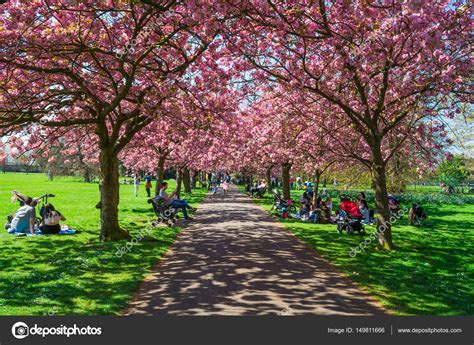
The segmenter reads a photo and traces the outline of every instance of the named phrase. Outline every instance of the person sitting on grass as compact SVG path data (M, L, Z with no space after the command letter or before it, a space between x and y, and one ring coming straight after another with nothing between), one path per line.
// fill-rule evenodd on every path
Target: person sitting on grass
M37 201L30 197L15 194L15 192L13 192L16 197L24 204L18 209L13 218L11 222L10 229L7 231L10 233L25 233L28 231L33 235L35 231L35 225L36 211L34 206L36 205Z
M374 223L374 220L372 218L372 213L370 209L368 207L367 201L364 199L363 199L358 202L360 214L361 214L363 218L362 221L365 224L370 224Z
M188 203L187 200L181 200L177 198L177 190L174 191L170 197L166 192L167 187L168 189L168 183L163 181L162 186L159 195L167 204L168 205L176 209L181 209L185 220L193 220L188 215L187 211L195 211L196 209L191 207Z
M300 203L303 205L305 205L312 199L309 196L307 191L305 191L302 195L300 199Z
M327 206L325 202L321 201L320 205L320 209L321 209L319 222L325 224L332 223L331 215L331 211L330 210Z
M60 221L66 221L65 217L58 211L54 207L52 204L47 204L44 209L42 221L40 228L42 234L58 234L61 230Z
M320 210L313 205L312 201L311 201L309 202L308 203L308 211L309 209L308 221L317 222L319 221L320 214Z
M325 202L325 204L329 210L331 215L332 215L333 208L333 204L332 200L330 196L327 196Z

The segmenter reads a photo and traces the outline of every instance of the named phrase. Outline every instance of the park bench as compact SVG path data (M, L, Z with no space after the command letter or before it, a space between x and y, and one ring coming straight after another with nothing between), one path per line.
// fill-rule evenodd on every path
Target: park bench
M260 189L252 195L255 197L260 198L264 197L264 196L267 192L267 187L265 187Z

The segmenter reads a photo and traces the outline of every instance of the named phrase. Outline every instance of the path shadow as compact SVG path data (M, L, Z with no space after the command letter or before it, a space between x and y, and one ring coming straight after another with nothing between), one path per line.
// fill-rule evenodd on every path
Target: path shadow
M381 310L372 304L369 297L357 288L314 252L306 247L243 194L234 191L227 197L213 196L204 201L199 208L194 222L180 234L172 249L143 284L125 314L160 315L302 315L309 314L364 315L383 314Z

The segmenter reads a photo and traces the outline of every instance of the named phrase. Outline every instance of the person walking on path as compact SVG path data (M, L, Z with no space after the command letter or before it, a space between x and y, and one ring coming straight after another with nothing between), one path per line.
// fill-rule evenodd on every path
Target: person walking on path
M138 173L135 173L134 176L134 193L135 197L138 197L138 188L139 190L140 179Z
M145 177L145 188L147 193L147 197L150 198L151 196L152 181L152 177L150 173L148 172Z
M227 196L228 195L230 186L228 181L226 179L223 183L223 190L224 196Z

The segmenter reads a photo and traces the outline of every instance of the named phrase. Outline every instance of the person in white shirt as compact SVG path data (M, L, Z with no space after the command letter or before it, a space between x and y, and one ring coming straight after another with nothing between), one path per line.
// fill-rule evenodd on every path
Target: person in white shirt
M256 187L251 189L249 195L250 196L254 197L254 194L266 188L266 183L263 179L260 184Z
M29 197L18 194L15 190L14 192L15 197L22 201L23 205L18 209L13 218L10 226L9 233L25 233L28 231L32 234L34 234L35 228L35 224L36 212L35 210L36 200Z
M138 194L138 192L140 181L139 175L138 174L134 174L134 194L137 198Z

